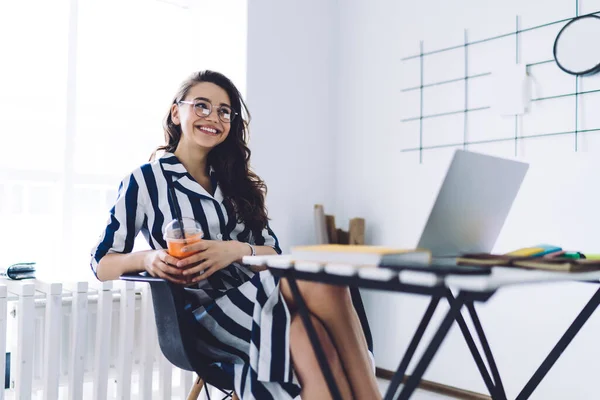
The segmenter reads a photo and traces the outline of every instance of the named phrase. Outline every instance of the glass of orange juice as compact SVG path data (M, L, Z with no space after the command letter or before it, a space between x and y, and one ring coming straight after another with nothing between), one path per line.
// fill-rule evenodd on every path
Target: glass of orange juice
M168 247L167 252L175 258L182 259L197 253L193 251L183 252L182 247L199 242L203 236L203 232L199 223L193 219L189 218L182 218L181 223L176 219L170 222L165 228L164 237Z

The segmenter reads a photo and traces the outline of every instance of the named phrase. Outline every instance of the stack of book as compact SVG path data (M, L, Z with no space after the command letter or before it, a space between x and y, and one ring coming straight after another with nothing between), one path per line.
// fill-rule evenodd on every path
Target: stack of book
M559 247L550 245L535 245L537 246L523 248L504 254L475 253L469 254L465 254L457 258L457 263L461 265L476 265L499 266L506 266L554 271L571 272L582 272L600 270L600 259L594 258L587 258L583 253L575 251L566 251Z

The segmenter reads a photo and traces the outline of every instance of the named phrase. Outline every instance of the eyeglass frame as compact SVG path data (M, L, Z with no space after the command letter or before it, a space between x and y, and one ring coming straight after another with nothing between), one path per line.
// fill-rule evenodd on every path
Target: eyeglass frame
M197 98L192 101L187 101L181 100L177 101L177 104L188 104L193 106L194 112L197 116L204 119L210 116L215 108L215 107L209 99L201 97L203 98ZM200 100L207 102L210 106L210 113L206 115L197 115L195 104ZM224 123L231 123L234 121L235 117L239 115L230 105L222 104L218 106L221 107L224 105L231 110L232 118L228 121L223 121L218 113L218 107L217 110L217 116L220 121Z

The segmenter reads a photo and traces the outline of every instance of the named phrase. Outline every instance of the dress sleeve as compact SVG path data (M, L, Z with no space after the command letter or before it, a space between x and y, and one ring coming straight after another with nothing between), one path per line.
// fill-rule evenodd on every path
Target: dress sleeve
M275 234L268 224L260 233L254 235L254 245L260 245L269 246L273 248L279 254L283 253L280 247L279 242Z
M91 251L91 267L93 272L97 277L97 267L99 262L106 254L113 253L128 253L132 251L135 239L141 228L145 217L144 208L145 202L138 183L133 173L124 179L120 184L116 201L110 212L106 227L100 237L98 242Z

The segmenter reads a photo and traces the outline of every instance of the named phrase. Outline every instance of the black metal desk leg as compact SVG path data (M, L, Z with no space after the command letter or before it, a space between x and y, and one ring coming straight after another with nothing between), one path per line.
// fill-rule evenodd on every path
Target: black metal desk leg
M428 346L424 352L422 357L418 364L403 388L398 398L400 400L408 400L418 385L421 379L448 332L464 303L464 297L462 293L450 304L450 308L445 317L442 321L438 329Z
M305 302L301 294L295 279L290 277L286 277L292 292L293 297L309 337L312 346L314 350L322 372L327 383L331 395L334 400L342 400L342 396L336 383L334 377L315 329L312 323L310 315Z
M488 390L493 399L501 399L496 392L496 387L489 373L481 355L474 341L470 331L461 313L456 316L456 320L474 360ZM451 292L447 292L447 297L450 305L455 299Z
M428 307L425 312L413 337L402 359L396 372L392 378L386 393L384 400L392 400L396 393L400 384L401 384L409 364L435 311L440 300L440 297L432 297Z
M501 399L505 400L506 396L497 366L496 364L490 347L477 314L473 302L469 300L466 305L474 325L485 354L487 360L493 377L497 396Z
M592 297L561 338L519 394L515 400L521 400L528 399L544 377L564 351L589 318L600 304L600 289L599 289Z

